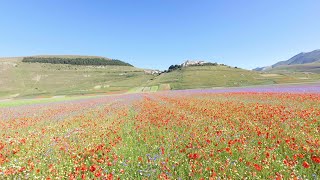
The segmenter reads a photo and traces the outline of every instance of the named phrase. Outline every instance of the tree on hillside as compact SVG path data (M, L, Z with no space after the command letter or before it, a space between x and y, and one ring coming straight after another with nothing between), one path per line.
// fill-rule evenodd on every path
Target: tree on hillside
M52 57L24 57L22 61L22 62L37 63L42 63L61 64L81 65L93 65L102 66L106 65L115 66L133 66L130 64L117 59L113 59L111 60L103 58L93 57L74 58L70 58Z

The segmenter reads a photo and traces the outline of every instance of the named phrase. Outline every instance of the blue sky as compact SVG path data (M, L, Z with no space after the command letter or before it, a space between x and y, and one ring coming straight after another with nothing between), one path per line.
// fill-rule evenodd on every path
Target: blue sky
M181 63L188 59L199 59L222 63L249 69L259 66L270 65L278 61L287 59L300 52L305 52L320 48L320 0L314 0L207 0L192 1L186 0L116 0L112 1L104 0L99 1L77 0L19 0L2 0L0 4L0 56L19 56L49 54L67 54L96 55L120 59L142 68L167 69L168 65Z

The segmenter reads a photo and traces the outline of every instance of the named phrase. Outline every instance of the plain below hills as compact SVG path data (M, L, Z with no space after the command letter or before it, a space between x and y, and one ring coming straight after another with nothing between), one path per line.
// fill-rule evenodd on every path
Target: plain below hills
M26 97L48 97L64 95L101 94L110 93L156 92L161 90L180 89L209 88L218 87L234 87L256 85L260 85L290 83L299 83L317 81L320 79L320 75L316 73L305 73L301 72L287 73L271 73L251 71L224 65L214 64L195 66L188 66L180 67L169 72L165 72L158 74L151 74L146 70L134 67L123 61L94 56L33 56L29 57L0 58L0 99Z

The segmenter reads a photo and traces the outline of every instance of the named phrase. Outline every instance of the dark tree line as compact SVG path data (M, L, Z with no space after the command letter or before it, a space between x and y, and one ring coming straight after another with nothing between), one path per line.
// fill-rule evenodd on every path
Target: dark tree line
M51 57L24 57L22 61L22 62L37 63L42 63L61 64L81 65L89 65L102 66L106 65L115 66L132 66L131 64L124 62L120 60L116 59L108 60L110 59L92 57L88 58L87 57L79 58L71 58Z
M168 68L168 72L170 72L174 70L180 69L182 66L180 65L172 65Z

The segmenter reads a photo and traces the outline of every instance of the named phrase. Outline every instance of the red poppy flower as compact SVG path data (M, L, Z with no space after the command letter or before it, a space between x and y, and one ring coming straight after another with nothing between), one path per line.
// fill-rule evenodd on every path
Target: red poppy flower
M192 153L187 156L191 159L195 159L193 160L198 159L200 158L200 155L196 153Z
M97 177L100 177L102 175L101 172L102 171L98 171L94 174L96 178Z
M313 162L318 163L319 165L320 161L320 157L314 156L311 157L311 158Z
M96 170L96 166L95 165L91 165L89 169L90 169L91 172L94 172Z
M254 164L254 166L257 171L261 171L262 170L262 166L257 164Z
M304 168L309 168L310 166L308 162L304 161L302 165L303 165Z

